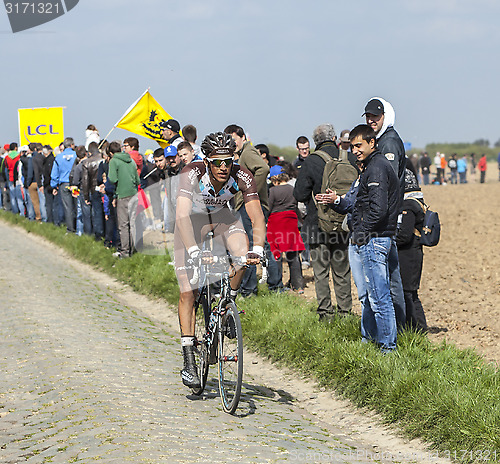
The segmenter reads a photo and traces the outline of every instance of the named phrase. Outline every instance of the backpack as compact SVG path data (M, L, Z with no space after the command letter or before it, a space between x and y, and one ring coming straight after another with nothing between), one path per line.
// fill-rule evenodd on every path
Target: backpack
M427 205L424 204L417 199L413 199L418 202L424 212L424 217L421 234L417 229L414 229L414 233L418 238L420 244L430 247L436 246L439 242L440 238L440 231L441 227L439 218L438 213L430 210Z
M326 152L319 150L310 154L316 155L325 161L325 167L323 173L321 189L322 193L326 192L327 187L336 192L338 196L343 195L348 192L350 187L358 176L356 168L346 159L334 159ZM338 213L327 205L318 204L313 193L313 199L318 211L318 224L320 229L324 232L328 233L336 231L342 231L342 225L345 215Z

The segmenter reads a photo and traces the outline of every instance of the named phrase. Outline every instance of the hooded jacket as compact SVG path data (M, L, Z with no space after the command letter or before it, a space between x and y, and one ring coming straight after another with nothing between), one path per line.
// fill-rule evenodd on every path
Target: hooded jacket
M400 194L402 202L405 188L404 181L406 162L406 156L404 147L404 143L394 128L395 120L395 111L391 104L385 100L379 97L374 97L372 98L377 99L383 104L384 110L384 122L382 128L376 136L378 150L387 158L394 170L400 182Z
M115 153L109 163L108 180L116 185L115 196L120 199L132 196L137 193L140 182L137 172L137 166L128 153Z
M4 161L8 172L9 178L10 183L14 183L17 179L16 169L16 165L20 158L20 154L16 151L10 151L5 157Z

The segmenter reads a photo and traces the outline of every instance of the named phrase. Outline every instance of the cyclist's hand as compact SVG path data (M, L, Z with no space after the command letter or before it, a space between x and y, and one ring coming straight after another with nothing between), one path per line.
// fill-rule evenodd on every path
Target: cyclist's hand
M254 246L253 249L248 252L246 256L246 264L249 265L255 265L260 263L263 257L263 247L259 246Z

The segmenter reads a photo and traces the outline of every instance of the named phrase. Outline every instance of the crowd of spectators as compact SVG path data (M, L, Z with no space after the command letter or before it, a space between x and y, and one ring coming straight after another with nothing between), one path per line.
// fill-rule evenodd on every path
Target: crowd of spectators
M410 157L419 182L425 185L433 184L437 185L456 184L461 184L468 183L475 176L477 171L479 171L479 183L485 183L487 167L487 159L484 153L477 159L475 153L466 154L459 156L455 153L448 156L443 153L437 152L432 160L427 151L420 155L414 153ZM500 181L500 152L498 156L499 178Z
M466 183L477 167L482 183L485 177L486 159L483 155L476 164L474 155L460 157L438 153L432 161L427 153L406 157L402 141L394 128L395 112L389 102L375 97L365 107L366 124L341 132L338 139L333 124L320 124L312 133L313 149L306 135L296 138L297 158L291 163L273 156L265 144L252 144L241 125L231 124L224 129L236 142L235 161L250 172L255 179L260 202L267 224L266 256L268 262L261 279L272 291L281 292L289 289L298 293L304 293L304 269L313 268L319 320L328 322L352 311L351 271L362 307L362 339L374 341L386 352L396 348L397 332L407 327L427 331L424 312L418 296L423 256L415 231L422 227L425 206L419 184ZM0 151L0 207L34 221L64 225L67 233L92 235L108 248L113 248L115 258L128 258L139 248L146 225L138 226L134 211L152 209L159 220L147 226L166 234L173 233L179 173L192 161L203 159L194 125L181 126L178 121L172 119L163 123L163 137L169 146L141 153L138 138L129 137L122 141L102 141L96 126L88 125L84 144L78 146L70 136L55 148L35 143L19 147L16 143L7 144ZM323 175L330 159L350 166L349 188L342 192L325 187ZM243 297L251 297L258 292L257 266L249 266L239 291ZM334 210L346 220L326 232L319 218L320 204ZM236 194L231 209L240 217L250 239L252 226L241 197ZM283 262L289 266L289 282L283 283ZM155 195L147 189L162 184L162 194ZM330 288L330 277L333 282L334 297Z

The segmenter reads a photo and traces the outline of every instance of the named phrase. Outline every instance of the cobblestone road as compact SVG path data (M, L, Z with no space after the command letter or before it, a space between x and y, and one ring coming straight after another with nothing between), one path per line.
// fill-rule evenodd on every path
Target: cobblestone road
M280 395L263 385L246 384L236 417L225 414L220 407L214 370L205 395L198 399L180 384L181 358L177 333L166 325L146 319L137 308L124 306L112 292L74 267L74 263L38 242L0 222L0 254L3 263L0 280L0 463L68 463L72 462L139 463L229 462L248 463L275 462L373 462L369 459L356 458L365 451L336 436L328 426L316 421L294 405L286 395Z

